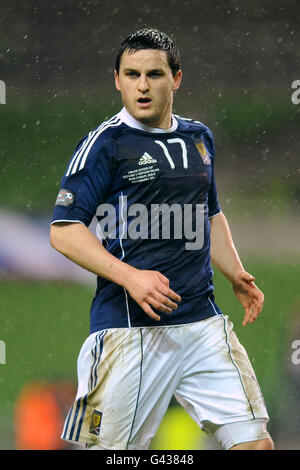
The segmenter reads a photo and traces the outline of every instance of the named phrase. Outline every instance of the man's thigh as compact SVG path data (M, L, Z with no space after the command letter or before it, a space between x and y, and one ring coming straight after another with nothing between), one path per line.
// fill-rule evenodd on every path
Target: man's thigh
M63 439L79 441L98 445L106 449L131 449L148 447L167 409L180 377L180 362L182 358L182 335L176 327L157 327L151 328L110 329L95 333L88 337L81 350L78 360L78 392L74 404L67 417L62 437Z
M233 423L257 421L257 438L267 438L265 424L269 419L262 394L253 369L245 350L238 340L232 328L232 324L225 316L221 315L204 321L192 326L189 337L189 344L186 348L183 374L176 390L175 396L179 402L195 420L203 430L209 433L216 433L217 439L221 442L216 432L221 426ZM253 434L255 426L249 424L249 437L243 425L243 439L255 440Z

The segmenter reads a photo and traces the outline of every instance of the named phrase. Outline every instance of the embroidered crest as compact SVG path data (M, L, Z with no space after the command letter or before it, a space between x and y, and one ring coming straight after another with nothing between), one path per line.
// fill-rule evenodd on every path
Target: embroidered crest
M203 141L197 141L199 142L195 142L196 147L202 159L204 165L211 165L211 159L208 153L204 143Z
M102 412L100 412L96 410L95 409L92 415L91 423L89 431L90 433L98 436L100 432L100 428L102 419Z

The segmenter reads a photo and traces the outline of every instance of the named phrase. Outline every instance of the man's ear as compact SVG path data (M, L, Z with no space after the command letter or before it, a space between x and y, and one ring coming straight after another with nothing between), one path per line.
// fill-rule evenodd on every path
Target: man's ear
M116 70L114 70L115 84L116 89L119 91L120 91L120 86L118 74Z
M182 78L182 71L180 70L178 70L174 78L173 88L173 92L174 91L178 90L181 84Z

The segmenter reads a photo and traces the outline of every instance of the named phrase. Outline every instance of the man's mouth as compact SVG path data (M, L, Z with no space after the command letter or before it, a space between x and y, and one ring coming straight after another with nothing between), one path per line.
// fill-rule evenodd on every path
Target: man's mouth
M145 107L149 106L152 101L150 98L146 97L140 97L142 98L138 98L137 102L139 103L141 107Z

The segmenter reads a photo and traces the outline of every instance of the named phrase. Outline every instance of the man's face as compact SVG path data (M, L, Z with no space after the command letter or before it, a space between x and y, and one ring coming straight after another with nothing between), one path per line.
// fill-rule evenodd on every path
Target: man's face
M115 80L116 88L121 92L123 104L134 118L144 124L153 127L169 128L171 124L171 116L173 100L173 92L179 88L182 74L179 70L174 78L172 72L167 60L166 52L153 49L143 49L130 54L125 50L122 56L120 65L119 74L115 71Z

